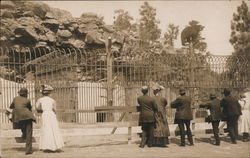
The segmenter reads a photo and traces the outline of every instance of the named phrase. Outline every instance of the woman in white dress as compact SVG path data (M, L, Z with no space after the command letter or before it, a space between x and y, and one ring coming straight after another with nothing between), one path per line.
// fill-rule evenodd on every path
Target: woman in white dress
M50 94L53 89L51 86L46 85L42 85L42 91L43 97L39 98L36 104L36 107L38 112L42 112L42 121L41 132L40 136L39 149L45 151L60 151L64 145L64 144L61 133L59 128L58 123L55 112L56 107L56 103L55 100L50 97Z
M243 135L243 140L244 142L248 141L249 137L250 127L250 102L249 98L250 96L250 92L246 93L244 93L240 95L240 97L239 102L241 106L242 114L239 118L238 125L240 126L238 127L239 133Z

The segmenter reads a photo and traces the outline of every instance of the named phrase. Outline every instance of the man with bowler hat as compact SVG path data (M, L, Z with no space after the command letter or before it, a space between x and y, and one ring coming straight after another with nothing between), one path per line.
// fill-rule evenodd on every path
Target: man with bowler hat
M181 142L180 146L185 146L185 134L184 125L186 126L188 139L191 146L195 145L194 144L193 142L192 133L190 127L190 122L193 118L191 108L191 97L185 95L186 93L184 89L182 87L179 91L180 96L174 101L171 104L171 108L175 108L176 110L174 123L177 124L180 130Z
M214 133L215 141L214 145L220 146L218 145L220 145L219 128L218 129L220 121L222 118L222 114L220 104L220 100L218 99L217 98L215 94L213 93L211 93L210 96L210 101L209 101L205 103L201 103L199 107L201 108L205 108L210 110L210 115L206 118L208 118L207 122L212 123L213 133Z
M28 99L27 98L28 94L28 90L25 88L21 88L18 93L19 93L19 96L15 97L12 102L10 106L10 109L13 109L12 114L12 119L13 123L18 123L21 128L22 134L23 134L23 138L26 139L26 154L32 154L32 134L33 130L32 123L36 121L32 111L31 101Z
M229 94L231 94L230 90L225 88L223 92L224 96L225 97L221 100L220 104L223 109L222 108L222 112L226 121L227 121L227 126L229 133L229 135L231 139L232 144L237 144L237 142L236 140L238 136L238 121L239 117L242 113L241 112L241 108L239 103L237 99L236 99Z
M143 95L137 98L138 104L139 104L138 111L140 112L139 117L139 125L141 126L142 130L142 138L140 146L142 148L144 147L147 142L148 147L152 147L153 139L153 135L155 124L155 120L154 113L157 109L157 106L153 98L149 96L148 95L148 88L147 86L143 86L140 91L144 94Z

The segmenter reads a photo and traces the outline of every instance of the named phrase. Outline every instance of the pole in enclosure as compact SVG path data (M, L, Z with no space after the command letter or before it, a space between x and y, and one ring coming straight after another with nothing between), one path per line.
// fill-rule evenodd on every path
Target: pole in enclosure
M107 61L107 106L112 106L113 104L113 95L112 80L113 80L112 71L113 68L112 67L113 58L112 54L111 49L112 44L111 37L108 37L108 40L106 44ZM107 120L109 121L113 121L113 114L111 113L110 112L107 116Z

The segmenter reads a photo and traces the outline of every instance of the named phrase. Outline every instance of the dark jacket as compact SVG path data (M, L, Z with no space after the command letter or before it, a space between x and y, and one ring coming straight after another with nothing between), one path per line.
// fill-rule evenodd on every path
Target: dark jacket
M14 123L18 123L20 121L26 120L30 120L30 119L34 121L35 121L35 118L32 112L32 108L30 100L24 97L18 96L13 99L13 101L10 106L10 109L13 109L12 114L12 120Z
M221 100L220 104L223 109L222 111L225 118L227 118L233 116L241 115L242 114L241 111L241 107L237 99L236 99L230 95L225 97Z
M155 122L154 112L157 110L157 106L153 98L149 96L145 95L138 97L137 102L138 100L140 114L139 115L139 123L146 123Z
M206 103L204 103L200 104L200 108L206 108L210 110L211 121L218 121L222 119L222 113L220 105L220 100L216 98L214 98L214 99Z
M179 123L177 122L176 121L177 120L192 120L193 118L192 112L191 109L191 98L188 96L183 95L185 96L181 96L176 99L176 100L171 103L171 108L176 108L176 109L175 117L175 123Z

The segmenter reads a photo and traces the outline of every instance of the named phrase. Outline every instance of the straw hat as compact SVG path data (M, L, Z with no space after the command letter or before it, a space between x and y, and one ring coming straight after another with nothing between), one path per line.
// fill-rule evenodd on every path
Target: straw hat
M54 90L53 87L52 87L49 85L42 85L42 89L43 93L45 91L53 91Z

